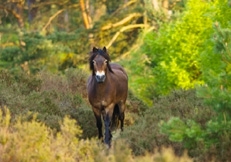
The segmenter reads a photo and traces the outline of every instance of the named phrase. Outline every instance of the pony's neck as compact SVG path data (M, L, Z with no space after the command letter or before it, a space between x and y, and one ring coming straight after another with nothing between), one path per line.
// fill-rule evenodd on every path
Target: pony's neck
M106 86L106 84L109 84L107 83L111 81L111 76L112 72L107 68L106 73L106 77L104 82Z

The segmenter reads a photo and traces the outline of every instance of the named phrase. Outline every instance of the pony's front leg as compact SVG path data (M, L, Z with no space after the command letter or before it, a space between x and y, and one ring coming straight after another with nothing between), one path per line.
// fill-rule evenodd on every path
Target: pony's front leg
M111 144L112 135L111 132L111 123L113 111L114 105L110 105L109 107L105 108L105 112L103 116L104 116L105 132L105 142L110 148Z
M111 122L111 118L109 114L107 114L104 121L105 125L105 142L110 148L111 144L111 139L112 137L110 128Z
M103 140L102 127L101 112L99 109L95 108L93 108L93 110L96 120L96 125L98 129L98 138Z

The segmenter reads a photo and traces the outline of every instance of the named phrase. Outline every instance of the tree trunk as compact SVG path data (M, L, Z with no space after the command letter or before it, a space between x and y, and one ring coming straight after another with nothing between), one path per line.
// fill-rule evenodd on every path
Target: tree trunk
M30 24L35 17L37 13L38 8L32 8L32 5L35 4L36 1L34 0L27 0L28 12L28 20Z
M90 12L87 11L87 7L85 7L90 5L85 5L85 4L84 0L80 0L80 5L83 19L85 28L88 29L92 28L91 27L91 24L90 23L91 19L88 13Z
M154 10L158 12L160 10L160 6L159 5L158 0L152 0L152 3Z
M163 0L162 2L162 6L165 14L168 18L169 3L169 0Z
M86 0L86 4L84 0L80 0L80 6L82 14L83 22L84 20L84 25L86 29L91 29L92 27L92 20L90 16L89 7L89 0ZM94 45L94 37L93 33L89 33L88 37L90 44L91 47L95 46Z

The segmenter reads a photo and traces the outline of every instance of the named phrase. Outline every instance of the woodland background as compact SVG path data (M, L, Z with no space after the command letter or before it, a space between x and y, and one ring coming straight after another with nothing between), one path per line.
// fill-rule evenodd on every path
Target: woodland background
M0 0L0 161L44 161L154 161L158 162L167 161L230 161L231 157L231 26L231 0L78 0ZM129 76L129 93L126 112L125 129L122 133L114 132L112 148L109 150L96 139L97 131L95 125L95 120L86 96L86 81L90 72L88 66L88 54L93 46L100 47L107 47L113 62L117 62L124 66Z

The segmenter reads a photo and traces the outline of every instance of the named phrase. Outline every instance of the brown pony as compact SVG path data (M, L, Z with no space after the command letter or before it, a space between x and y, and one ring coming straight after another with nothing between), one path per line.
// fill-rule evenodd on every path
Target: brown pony
M126 73L124 69L119 65L110 63L110 58L105 47L102 49L98 49L94 47L90 55L89 61L90 67L91 72L92 70L92 75L88 79L87 85L88 97L89 101L92 106L93 111L96 119L96 123L98 130L98 135L99 139L103 139L102 128L102 123L101 116L103 117L105 128L105 135L104 142L110 146L112 137L111 133L111 129L117 126L120 120L121 131L123 131L124 119L125 103L127 98L128 86L128 78Z

